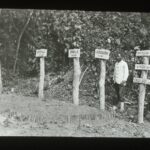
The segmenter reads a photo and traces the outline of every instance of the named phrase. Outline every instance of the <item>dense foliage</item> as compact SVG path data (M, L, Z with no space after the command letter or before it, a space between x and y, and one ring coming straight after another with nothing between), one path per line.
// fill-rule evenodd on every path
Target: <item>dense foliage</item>
M38 75L39 65L39 60L35 56L36 49L43 48L48 49L48 55L46 59L46 72L53 72L68 71L72 66L72 59L68 59L68 50L71 48L81 48L81 55L80 59L82 68L89 66L88 72L91 73L90 79L96 84L96 82L99 77L99 60L94 58L94 52L96 48L102 48L109 49L111 52L109 61L107 61L107 75L106 82L109 86L112 81L113 70L115 57L118 52L122 53L129 66L130 74L128 87L133 88L132 79L135 74L134 67L134 63L140 63L140 59L135 58L135 47L139 46L142 50L150 48L150 15L146 13L122 12L105 12L91 11L49 10L24 10L14 9L16 10L0 9L0 53L2 65L7 74L13 72L15 74L26 77ZM16 68L15 66L16 61Z

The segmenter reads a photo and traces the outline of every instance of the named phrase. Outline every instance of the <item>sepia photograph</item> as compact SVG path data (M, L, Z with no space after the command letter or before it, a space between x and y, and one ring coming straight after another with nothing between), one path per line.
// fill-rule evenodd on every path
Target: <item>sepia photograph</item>
M42 9L9 9L1 8L0 11L0 136L4 136L49 137L106 137L129 138L150 138L150 66L149 62L150 54L150 13L138 12L104 11L68 10Z

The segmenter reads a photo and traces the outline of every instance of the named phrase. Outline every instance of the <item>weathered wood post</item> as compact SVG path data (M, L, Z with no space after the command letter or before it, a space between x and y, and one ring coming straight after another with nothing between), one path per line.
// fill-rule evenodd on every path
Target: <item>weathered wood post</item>
M100 104L100 109L103 110L105 109L105 85L106 71L106 61L104 60L100 60L100 71L99 86L99 92L100 96L99 94Z
M39 86L39 90L38 95L40 99L43 99L44 97L44 85L45 71L45 58L47 55L47 49L40 49L36 51L36 57L40 57L40 77Z
M99 58L101 59L100 62L100 71L99 86L99 92L100 108L101 110L105 110L105 85L106 69L106 60L110 58L109 57L110 51L105 49L96 49L95 52L95 58Z
M145 64L136 64L135 67L136 70L142 70L141 78L134 78L133 81L135 83L140 83L139 88L138 106L138 123L144 123L144 104L146 89L146 84L150 84L150 80L147 79L147 74L149 69L150 71L150 65L148 65L149 63L149 57L147 56L150 56L150 50L145 50L143 51L137 51L136 56L143 56L143 63Z
M0 94L2 94L3 87L2 82L2 73L1 60L0 63Z
M81 71L80 67L80 63L79 59L80 55L80 49L70 49L69 52L69 58L73 58L74 71L73 74L73 94L72 92L73 96L73 102L75 105L79 105L79 92L80 78Z

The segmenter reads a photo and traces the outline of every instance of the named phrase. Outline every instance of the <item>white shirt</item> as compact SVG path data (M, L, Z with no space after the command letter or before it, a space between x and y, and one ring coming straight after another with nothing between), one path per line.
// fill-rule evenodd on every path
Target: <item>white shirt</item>
M120 62L116 62L115 65L113 78L114 82L118 84L122 83L122 81L127 81L129 74L128 66L126 62L122 60Z

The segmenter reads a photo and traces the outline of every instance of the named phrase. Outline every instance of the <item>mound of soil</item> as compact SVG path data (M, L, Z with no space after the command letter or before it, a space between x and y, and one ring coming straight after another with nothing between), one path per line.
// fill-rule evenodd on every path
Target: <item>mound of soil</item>
M89 137L150 137L150 124L145 121L145 124L138 124L121 119L116 116L116 113L108 111L101 111L97 108L91 107L84 105L76 106L69 102L61 101L56 99L46 98L45 101L42 101L37 98L33 97L28 97L11 94L3 94L0 99L0 116L0 122L1 126L0 131L0 135L2 136L6 135L7 136L11 135L16 136L66 136ZM1 121L1 118L7 118L3 121L3 125Z

